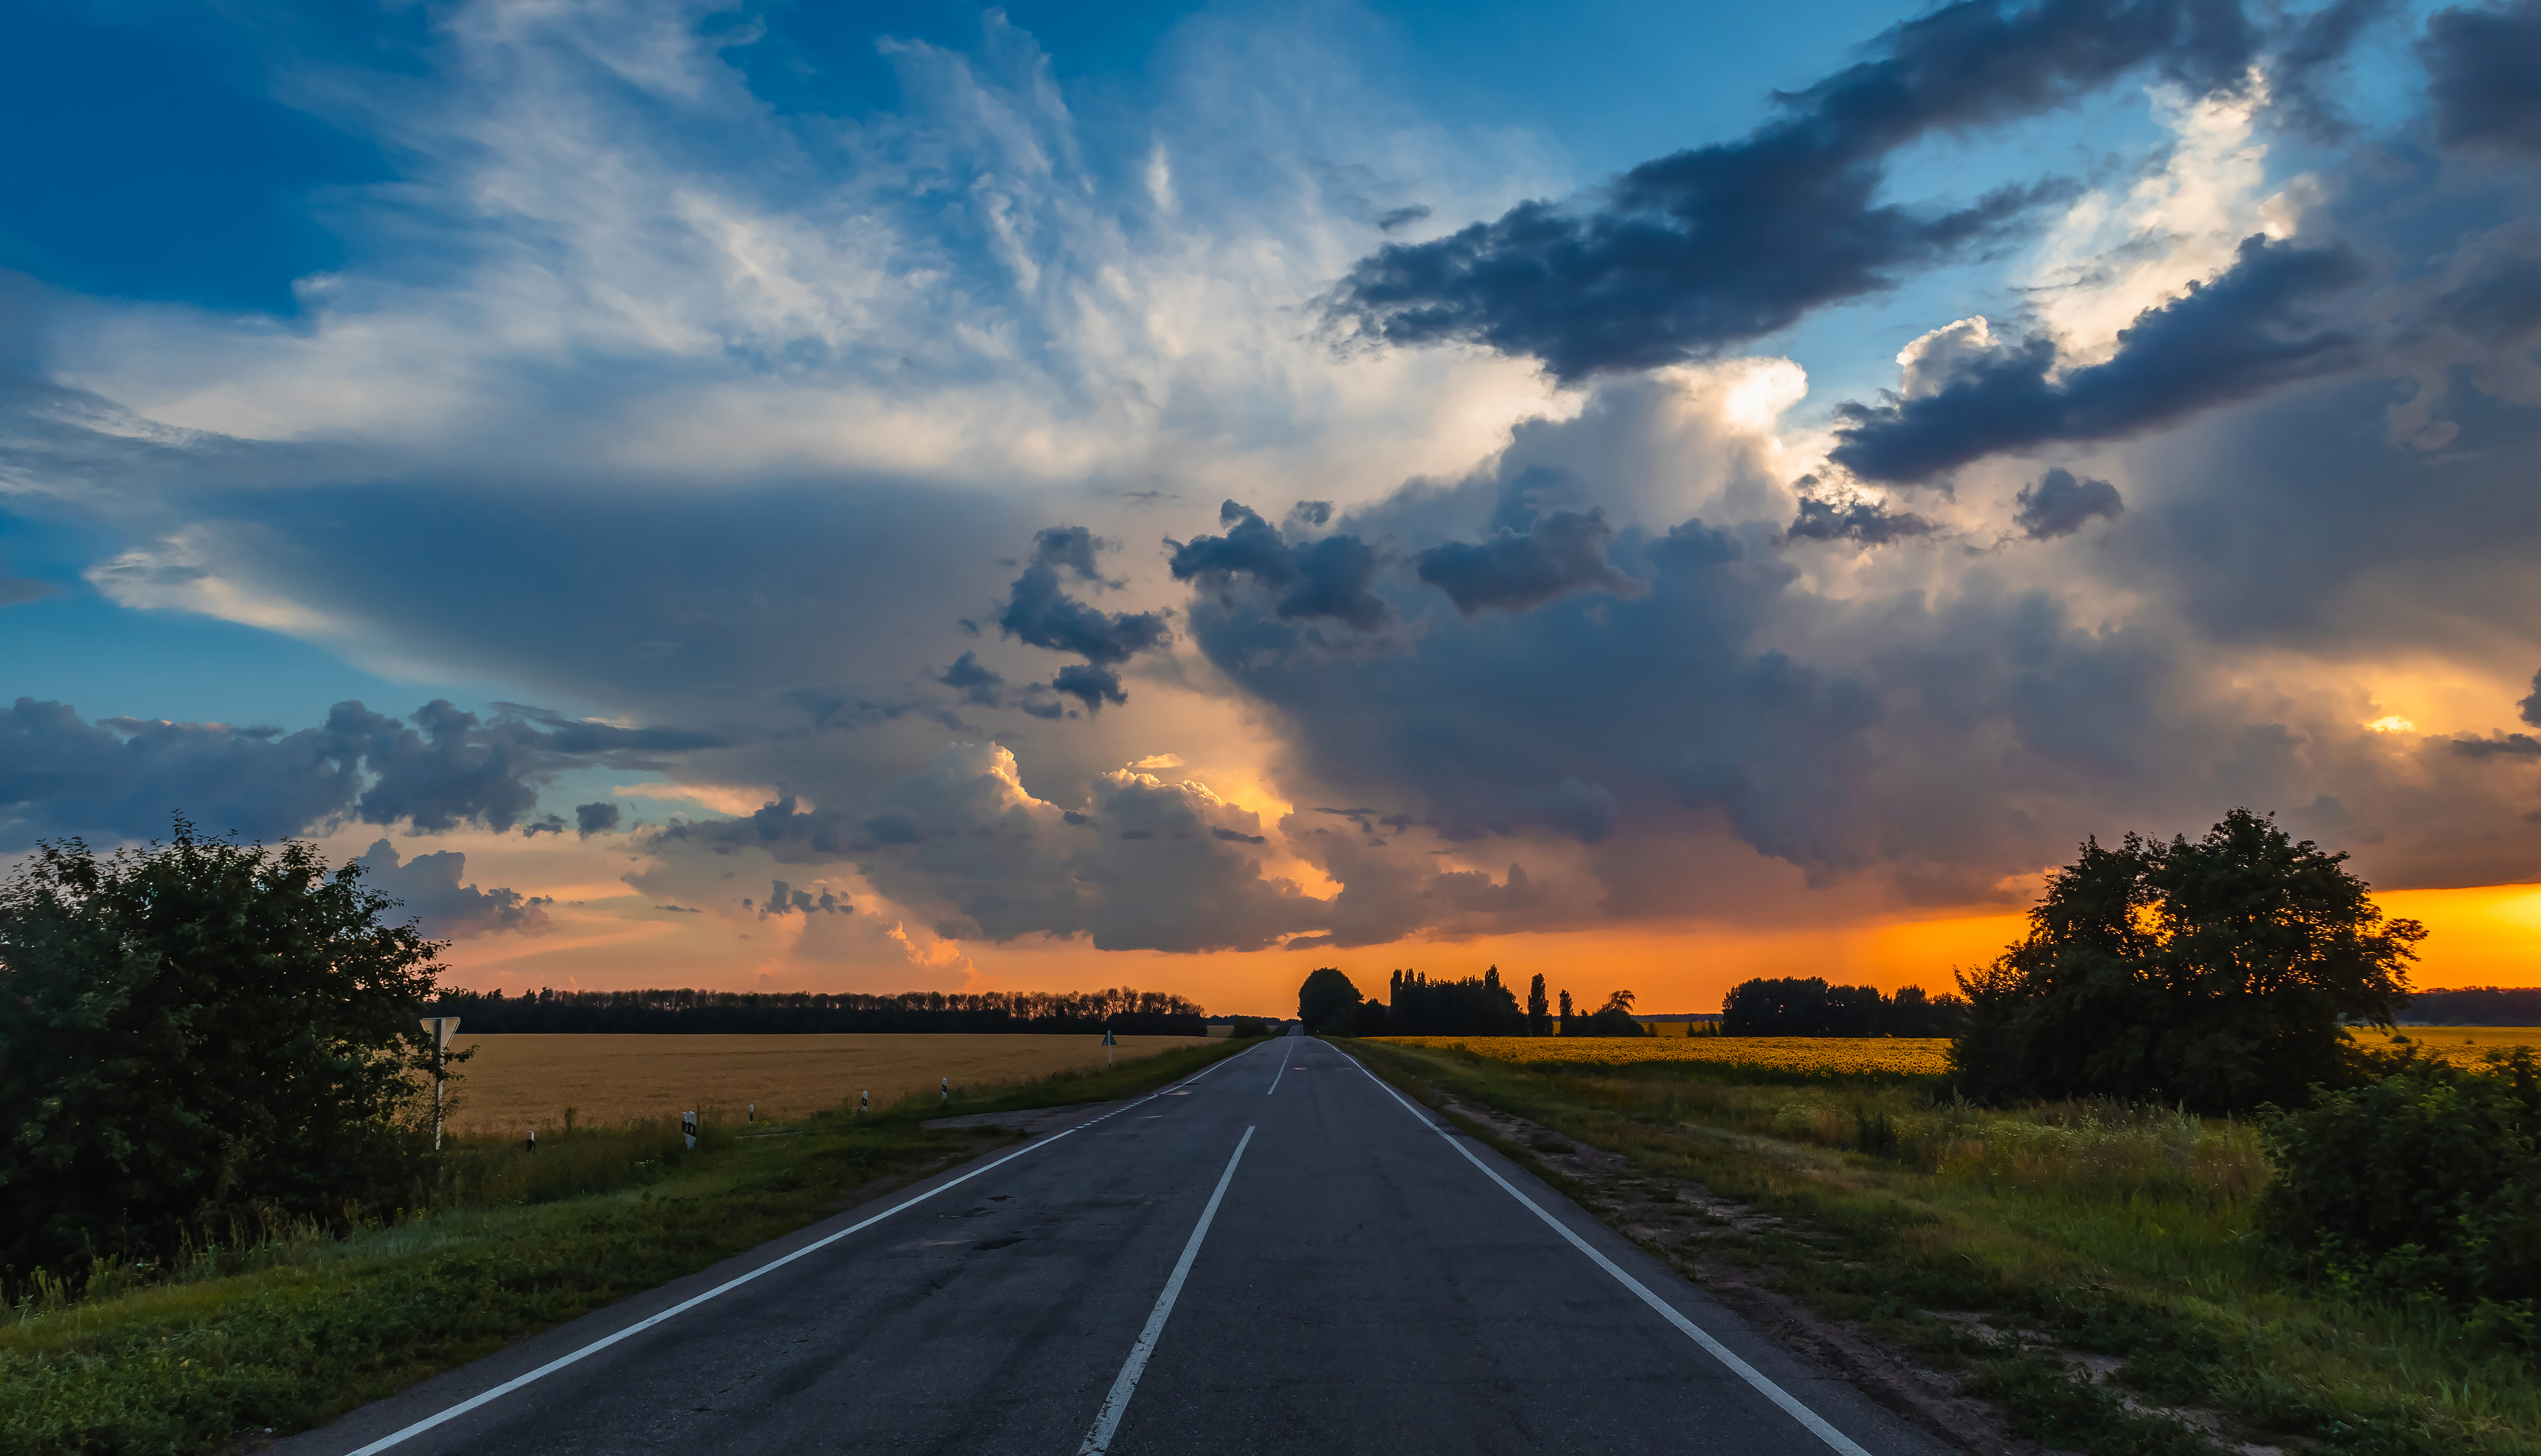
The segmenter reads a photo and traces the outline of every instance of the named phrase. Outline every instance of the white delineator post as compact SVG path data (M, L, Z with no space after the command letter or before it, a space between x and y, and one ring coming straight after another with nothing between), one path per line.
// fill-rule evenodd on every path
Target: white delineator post
M1117 1047L1117 1039L1113 1031L1108 1027L1104 1033L1101 1045L1106 1049L1107 1067L1113 1064L1114 1053L1113 1049Z
M433 1072L435 1085L434 1147L436 1153L442 1149L442 1119L446 1081L443 1071L443 1056L460 1023L459 1017L428 1017L420 1019L420 1026L434 1039L434 1056Z
M949 1106L949 1077L942 1077L940 1080L942 1092L942 1105Z
M691 1149L696 1145L697 1129L697 1113L692 1110L683 1114L682 1128L687 1147Z

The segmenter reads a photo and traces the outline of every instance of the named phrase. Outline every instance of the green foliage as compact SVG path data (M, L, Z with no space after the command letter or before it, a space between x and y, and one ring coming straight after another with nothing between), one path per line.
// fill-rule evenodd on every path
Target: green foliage
M0 890L0 1264L23 1272L98 1257L167 1258L191 1231L268 1212L338 1218L349 1201L396 1201L421 1170L429 1139L405 1122L428 1052L413 1010L434 984L436 944L379 918L392 903L359 887L357 865L331 877L313 845L246 846L198 838L181 819L172 843L99 857L78 840L44 844Z
M2076 862L2058 871L2031 916L2031 932L1989 968L1958 978L1973 1010L1951 1053L1954 1075L1967 1094L1989 1101L2102 1096L2221 1111L2299 1102L2313 1083L2350 1084L2362 1070L2342 1024L2353 1020L2386 1026L2407 993L2404 971L2425 931L2415 920L2385 919L2339 854L2291 839L2269 819L2236 808L2199 842L2179 837L2167 844L2131 835L2114 850L2086 841Z
M2272 1121L2264 1134L2279 1173L2263 1199L2261 1226L2270 1239L2309 1273L2391 1296L2432 1295L2466 1308L2487 1300L2502 1334L2519 1327L2528 1341L2541 1288L2541 1075L2532 1051L2518 1048L2471 1067L2413 1057L2396 1071L2352 1090L2327 1092L2309 1109Z
M1299 995L1299 1015L1310 1034L1331 1024L1345 1032L1349 1029L1349 1018L1355 1013L1363 998L1361 993L1345 974L1335 968L1320 968L1310 973L1301 985Z

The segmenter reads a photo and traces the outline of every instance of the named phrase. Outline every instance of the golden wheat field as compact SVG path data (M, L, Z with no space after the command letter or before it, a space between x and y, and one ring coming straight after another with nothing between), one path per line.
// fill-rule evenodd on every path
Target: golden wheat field
M1948 1039L1675 1037L1643 1038L1567 1038L1424 1036L1380 1038L1375 1040L1435 1049L1461 1046L1477 1055L1514 1062L1617 1065L1668 1061L1700 1061L1776 1071L1852 1075L1927 1075L1945 1072Z
M2541 1050L2541 1028L2402 1026L2395 1031L2430 1054L2460 1063L2475 1063L2483 1054L2522 1046ZM2360 1028L2349 1034L2368 1047L2379 1048L2388 1045L2385 1033Z
M570 1108L578 1125L609 1125L698 1110L738 1121L754 1102L762 1119L797 1117L849 1102L867 1089L877 1110L909 1093L936 1089L940 1077L966 1088L1104 1064L1099 1035L911 1034L755 1035L463 1034L456 1043L477 1048L454 1084L448 1124L458 1130L515 1134L528 1126L560 1130ZM1123 1060L1206 1040L1193 1037L1124 1036L1115 1055Z

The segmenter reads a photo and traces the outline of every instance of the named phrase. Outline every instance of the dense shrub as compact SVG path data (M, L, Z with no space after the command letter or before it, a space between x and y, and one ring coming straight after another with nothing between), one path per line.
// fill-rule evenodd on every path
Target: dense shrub
M2114 850L2089 840L2075 862L2058 871L2030 916L2031 932L1989 968L1958 978L1973 1009L1952 1050L1953 1072L1966 1095L1991 1101L2103 1096L2218 1111L2302 1102L2311 1084L2351 1085L2360 1070L2344 1022L2387 1025L2406 994L2405 970L2425 929L2411 919L2385 919L2339 854L2291 839L2269 819L2236 808L2201 841L2128 838Z
M2460 1304L2524 1302L2523 1321L2541 1292L2541 1064L2527 1048L2468 1067L2411 1057L2398 1070L2349 1090L2325 1092L2310 1108L2273 1120L2262 1134L2278 1170L2262 1201L2261 1226L2271 1242L2311 1273L2386 1294L2435 1294Z
M191 1229L268 1214L339 1217L347 1201L395 1196L407 1187L430 1140L401 1126L427 1047L414 1013L432 987L436 947L411 928L381 923L391 902L360 888L356 864L331 876L313 846L295 842L272 848L197 839L181 820L173 843L98 857L77 840L43 845L0 890L0 1264L25 1273L93 1256L165 1256Z

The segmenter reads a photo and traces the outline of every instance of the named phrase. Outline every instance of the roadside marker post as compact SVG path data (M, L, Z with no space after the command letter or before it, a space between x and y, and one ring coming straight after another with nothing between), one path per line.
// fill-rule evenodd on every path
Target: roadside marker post
M755 1103L747 1104L746 1120L746 1124L755 1126Z
M1107 1068L1113 1064L1114 1053L1113 1049L1117 1047L1117 1039L1113 1030L1107 1027L1103 1036L1102 1045L1106 1050Z
M861 1090L859 1096L858 1114L869 1112L869 1090Z
M942 1105L949 1106L949 1077L944 1077L940 1079L942 1094Z
M697 1116L696 1111L690 1110L683 1114L682 1128L687 1147L692 1150L695 1146L698 1132Z
M535 1154L537 1148L536 1126L531 1126L527 1131L525 1146L525 1152Z
M446 1089L446 1076L443 1069L444 1054L460 1023L459 1017L420 1017L421 1026L434 1040L434 1055L433 1071L435 1086L434 1150L437 1154L442 1148L444 1096Z

